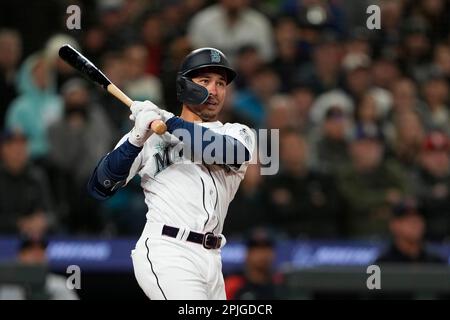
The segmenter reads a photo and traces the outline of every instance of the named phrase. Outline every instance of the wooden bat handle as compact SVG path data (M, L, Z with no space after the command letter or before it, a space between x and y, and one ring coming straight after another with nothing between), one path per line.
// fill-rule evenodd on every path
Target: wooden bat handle
M111 83L107 86L107 91L121 101L126 105L130 108L133 101L122 91L115 85Z
M121 101L130 108L133 101L122 91L115 85L111 83L107 87L107 91ZM151 129L156 133L160 135L166 132L167 128L165 123L164 122L160 120L156 120L151 123Z

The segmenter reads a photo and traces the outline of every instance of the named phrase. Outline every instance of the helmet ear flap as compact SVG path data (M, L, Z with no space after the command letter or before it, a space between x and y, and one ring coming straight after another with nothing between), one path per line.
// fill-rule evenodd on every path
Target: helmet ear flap
M202 104L206 102L209 96L208 90L204 87L200 85L195 83L191 80L185 76L178 74L176 81L176 85L177 99L181 102L187 104L193 105L197 105Z

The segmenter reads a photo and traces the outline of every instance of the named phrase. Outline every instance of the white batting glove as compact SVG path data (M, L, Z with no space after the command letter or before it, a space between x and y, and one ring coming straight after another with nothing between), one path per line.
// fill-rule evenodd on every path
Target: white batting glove
M130 108L131 112L130 117L129 115L130 120L135 121L136 118L139 113L144 110L153 110L154 108L158 108L156 105L151 102L147 100L145 101L133 101Z
M130 108L131 110L130 120L135 121L136 117L141 111L146 110L150 110L155 112L161 116L161 120L165 122L171 118L174 117L174 114L170 112L160 108L155 104L150 101L146 100L144 101L133 101Z
M130 108L132 113L129 118L134 122L138 114L144 110L148 110L153 111L160 115L163 122L167 122L166 121L174 116L174 114L160 108L156 105L148 100L142 102L140 101L133 101L133 102Z
M159 114L153 111L149 110L141 110L135 118L135 124L129 135L128 139L130 143L138 147L142 147L147 139L148 139L153 132L151 129L151 123L156 120L160 120L163 118Z
M171 118L174 117L174 114L170 112L160 108L158 108L159 114L161 117L163 121L164 122L165 122Z

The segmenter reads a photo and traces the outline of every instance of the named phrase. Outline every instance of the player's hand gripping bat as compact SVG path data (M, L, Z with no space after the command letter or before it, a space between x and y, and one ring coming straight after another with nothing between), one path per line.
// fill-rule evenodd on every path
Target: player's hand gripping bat
M69 45L67 44L60 48L59 55L62 59L74 68L86 76L92 81L100 85L110 93L130 108L133 101L115 85L91 62L79 52ZM151 123L151 129L158 134L163 134L167 128L164 122L160 120L156 120Z

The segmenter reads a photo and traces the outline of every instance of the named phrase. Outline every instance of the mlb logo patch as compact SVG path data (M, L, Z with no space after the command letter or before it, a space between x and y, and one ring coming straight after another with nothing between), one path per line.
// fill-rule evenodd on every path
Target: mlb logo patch
M249 134L245 128L243 128L239 130L239 133L240 135L244 140L247 145L249 145L251 140Z
M221 59L220 54L216 51L212 50L210 51L211 61L213 63L219 63Z

